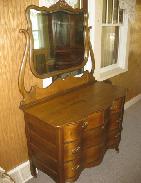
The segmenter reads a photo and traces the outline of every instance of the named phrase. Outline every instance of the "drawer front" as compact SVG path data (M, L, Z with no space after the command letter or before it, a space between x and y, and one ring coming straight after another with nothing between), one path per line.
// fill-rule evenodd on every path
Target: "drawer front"
M89 115L88 118L88 119L83 120L84 128L85 130L89 130L100 127L101 126L106 125L104 124L109 122L109 120L110 108L108 108L104 111L99 111Z
M117 112L121 112L123 109L124 105L125 97L120 97L122 98L119 98L115 100L114 101L112 105L111 110L112 113Z
M121 128L122 126L123 113L121 112L117 112L115 113L111 113L110 116L110 120L109 129L112 130L117 128Z
M104 123L104 111L98 111L100 112L96 112L88 116L88 120L85 120L83 121L87 123L87 125L85 129L87 130L91 129L96 128L103 125Z
M112 149L112 146L117 146L119 143L121 139L121 130L117 129L110 131L108 135L108 139L107 144L109 149L111 147Z
M80 158L81 157L81 153L82 149L81 142L79 141L75 141L77 142L68 143L64 144L64 161L68 161L73 160L77 158Z
M106 135L107 131L105 126L101 126L101 127L91 130L84 132L83 137L83 141L84 149L89 147L98 145L104 143L106 140Z
M102 145L92 147L90 148L85 149L83 152L83 158L82 156L83 160L83 165L84 167L91 162L93 162L97 160L101 159L105 151L105 144L100 144Z
M69 142L81 139L82 131L83 128L81 127L83 126L82 122L78 123L71 123L64 126L64 142Z
M64 164L65 179L65 180L68 179L72 179L78 177L79 177L80 174L82 169L81 160L79 159L75 159L75 160L68 162Z

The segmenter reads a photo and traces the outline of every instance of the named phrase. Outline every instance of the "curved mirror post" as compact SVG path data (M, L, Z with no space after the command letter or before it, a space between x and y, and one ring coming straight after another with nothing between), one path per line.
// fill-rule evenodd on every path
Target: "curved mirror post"
M82 11L75 13L63 10L59 10L52 12L47 11L43 10L39 10L39 8L30 8L28 15L28 21L31 33L31 60L32 70L35 75L42 78L46 78L46 76L51 74L53 76L57 75L57 73L61 74L69 71L77 70L83 68L85 47L84 49L84 12Z

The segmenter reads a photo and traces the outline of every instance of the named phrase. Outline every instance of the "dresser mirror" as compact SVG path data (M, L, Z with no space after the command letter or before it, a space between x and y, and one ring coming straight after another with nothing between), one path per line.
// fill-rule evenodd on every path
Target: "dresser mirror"
M89 54L92 62L91 74L92 76L94 71L95 65L94 56L90 39L90 28L88 25L88 16L86 9L73 8L64 0L60 0L48 8L46 7L40 7L33 5L28 6L25 11L25 13L27 20L27 29L19 29L24 35L26 39L26 45L23 57L19 75L19 89L24 99L27 103L31 100L36 100L39 93L41 99L41 91L45 96L46 90L33 86L29 92L25 88L24 80L26 64L29 62L30 68L35 77L42 79L52 77L54 81L60 78L64 79L71 75L76 75L84 72L84 67L88 60Z
M87 48L85 43L87 42L88 36L86 32L87 16L82 9L74 9L70 6L64 1L59 1L57 7L57 3L49 8L43 7L39 7L31 5L26 10L26 14L28 23L28 27L30 36L30 62L31 70L36 77L41 78L53 77L61 74L78 70L82 69L87 62L88 56L86 52ZM60 6L60 2L62 2L62 6Z

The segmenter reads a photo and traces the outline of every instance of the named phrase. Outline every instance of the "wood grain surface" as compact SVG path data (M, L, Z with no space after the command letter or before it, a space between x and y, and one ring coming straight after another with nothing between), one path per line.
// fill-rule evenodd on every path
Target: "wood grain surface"
M19 28L26 28L26 22L24 10L30 4L34 4L38 5L38 0L21 1L15 0L8 0L10 1L1 0L0 3L0 35L0 77L1 75L0 82L0 115L0 166L7 170L9 170L15 167L28 159L27 154L27 150L25 136L23 115L19 108L20 100L21 102L21 97L18 88L18 75L23 53L24 48L25 44L25 40L23 35L19 33ZM27 68L26 77L27 88L32 84L39 83L39 81L34 79Z

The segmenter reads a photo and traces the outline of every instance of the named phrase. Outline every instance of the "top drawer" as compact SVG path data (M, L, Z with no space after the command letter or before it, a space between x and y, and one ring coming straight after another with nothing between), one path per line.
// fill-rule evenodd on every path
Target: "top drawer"
M109 110L104 110L106 111L99 111L92 114L88 116L88 118L87 122L84 122L88 124L86 126L85 129L88 130L102 126L104 126L106 122L107 120L108 122L109 114Z
M81 137L83 126L82 122L77 122L79 123L70 123L65 125L64 128L64 142L70 142L81 138Z

